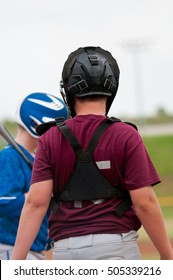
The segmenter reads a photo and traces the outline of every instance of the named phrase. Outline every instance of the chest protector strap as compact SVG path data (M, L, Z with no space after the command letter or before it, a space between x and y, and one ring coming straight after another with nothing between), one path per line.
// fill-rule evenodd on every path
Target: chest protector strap
M91 139L86 149L83 151L81 146L71 130L67 125L58 126L64 136L70 144L74 151L77 157L74 169L68 181L63 190L60 194L54 194L54 198L57 203L60 201L80 201L87 200L108 199L117 196L123 199L115 211L117 216L121 216L124 212L128 210L132 204L128 192L123 190L120 186L113 186L101 172L97 166L93 158L93 152L101 137L109 126L115 122L119 122L120 120L115 118L113 119L107 118L98 126Z

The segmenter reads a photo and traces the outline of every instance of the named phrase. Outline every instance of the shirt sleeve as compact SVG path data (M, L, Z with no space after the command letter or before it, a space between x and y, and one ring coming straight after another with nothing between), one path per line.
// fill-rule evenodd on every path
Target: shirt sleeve
M48 145L44 144L46 143L45 139L45 135L44 135L40 137L39 138L39 139L35 156L34 163L33 167L31 180L31 184L42 181L53 179L53 175L51 163L47 156L48 152Z
M160 183L160 178L151 159L143 141L139 133L135 131L135 133L133 130L133 132L126 142L125 149L124 171L124 181L125 187L129 190L131 190L151 185L152 186L156 185L156 184Z

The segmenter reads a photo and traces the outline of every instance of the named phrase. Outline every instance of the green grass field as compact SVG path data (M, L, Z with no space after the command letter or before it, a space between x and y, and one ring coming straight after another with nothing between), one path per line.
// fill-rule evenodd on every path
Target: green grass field
M163 136L147 137L143 137L144 142L150 155L153 162L160 176L162 183L155 187L156 194L159 196L173 196L173 135L165 135Z
M163 135L161 136L143 137L144 142L153 161L161 177L162 176L168 176L173 175L173 135Z
M160 203L162 210L167 231L171 242L173 242L173 135L163 135L161 136L143 137L144 142L154 164L159 174L161 179L161 183L154 187L155 191ZM141 248L143 259L158 259L159 257L154 247L148 237L143 228L139 229L139 237L138 241Z

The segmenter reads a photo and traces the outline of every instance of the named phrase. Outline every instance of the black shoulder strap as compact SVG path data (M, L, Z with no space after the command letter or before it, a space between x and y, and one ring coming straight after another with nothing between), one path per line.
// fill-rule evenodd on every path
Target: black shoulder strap
M78 141L75 137L72 131L67 125L62 125L64 126L59 126L59 128L64 136L66 138L73 148L78 158L83 151L82 150L82 148Z
M138 128L137 127L134 123L126 121L123 123L125 123L132 126L134 128L138 131Z
M138 130L137 126L133 123L128 121L124 121L124 123L125 123L132 126L133 127L137 130ZM121 120L115 117L110 117L109 119L115 122L121 121Z
M92 154L95 148L101 137L105 131L109 126L115 122L119 122L120 120L115 118L115 119L108 118L104 120L97 128L91 138L86 150L88 153L88 151Z
M36 131L38 134L40 136L46 132L47 130L53 126L57 126L60 127L65 124L65 120L64 117L59 117L57 118L53 121L48 122L43 124L41 124L37 126ZM103 122L112 122L110 121L115 122L120 122L121 120L117 118L113 117L108 118L107 116L107 119ZM126 121L124 122L132 126L137 130L138 130L136 125L133 123ZM101 130L98 126L98 133L101 133L101 136L103 132L102 133L102 127ZM107 128L107 124L106 126L105 130ZM103 131L104 130L104 129L103 127ZM103 126L104 127L104 124Z
M36 133L37 132L39 136L43 135L48 129L54 126L60 126L64 124L65 124L65 119L64 117L60 117L58 118L57 118L53 121L52 121L38 125L36 129Z
M99 125L92 136L88 145L85 151L85 154L90 155L88 154L92 155L95 148L101 137L105 131L109 126L115 122L119 122L121 120L114 118L116 119L107 118ZM71 145L73 148L78 158L80 159L82 153L84 153L81 146L71 130L67 125L63 125L58 128L60 129L62 133Z

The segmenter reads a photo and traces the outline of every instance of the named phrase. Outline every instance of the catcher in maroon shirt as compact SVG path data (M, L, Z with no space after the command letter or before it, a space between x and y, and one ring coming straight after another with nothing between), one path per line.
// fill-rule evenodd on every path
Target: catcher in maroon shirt
M22 214L12 259L24 259L37 233L43 218L52 200L53 202L52 210L49 220L49 233L53 243L53 259L141 259L140 253L137 244L138 230L142 224L151 240L157 249L161 259L173 260L173 252L166 231L160 207L152 186L159 183L160 179L150 158L141 137L133 124L122 122L118 119L106 117L117 92L119 81L119 68L116 61L109 52L99 47L86 47L78 49L69 55L62 72L61 93L70 111L72 117L65 121L59 120L46 125L39 126L37 131L40 135L39 142L35 158L30 191Z

